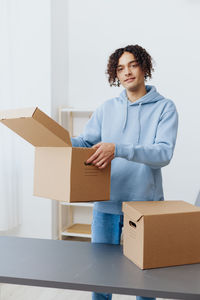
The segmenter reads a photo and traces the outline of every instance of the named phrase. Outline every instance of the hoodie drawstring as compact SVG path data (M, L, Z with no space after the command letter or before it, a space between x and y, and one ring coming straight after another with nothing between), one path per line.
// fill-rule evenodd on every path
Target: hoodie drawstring
M125 101L125 102L124 108L125 106L124 110L125 108L124 115L124 120L123 129L122 127L123 133L126 127L128 115L128 101Z
M140 116L142 103L139 103L138 106L137 121L138 119L138 131L137 144L139 144L141 129L141 125ZM124 110L124 118L123 131L124 133L127 124L128 112L128 101L124 102L126 103L124 107L125 107Z
M140 138L141 129L141 125L140 116L142 103L139 103L138 108L138 133L137 144L139 144Z

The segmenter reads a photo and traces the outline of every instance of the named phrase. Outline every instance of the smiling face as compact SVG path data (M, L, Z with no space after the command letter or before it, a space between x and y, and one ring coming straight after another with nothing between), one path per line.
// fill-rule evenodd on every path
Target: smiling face
M137 61L132 53L128 52L124 52L119 59L117 69L117 77L120 82L125 89L132 92L136 91L142 87L144 87L144 75L145 75L141 67Z

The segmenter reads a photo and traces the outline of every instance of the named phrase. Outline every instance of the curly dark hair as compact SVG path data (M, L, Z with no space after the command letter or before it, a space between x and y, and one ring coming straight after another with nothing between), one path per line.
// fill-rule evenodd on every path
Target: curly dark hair
M154 71L152 60L152 58L149 54L145 49L138 45L129 45L125 47L117 49L114 53L111 54L108 61L106 74L108 75L108 79L110 86L120 86L120 83L117 77L117 68L119 59L122 55L124 52L128 52L132 53L140 66L144 72L144 78L146 81L148 77L151 78L152 76L152 71Z

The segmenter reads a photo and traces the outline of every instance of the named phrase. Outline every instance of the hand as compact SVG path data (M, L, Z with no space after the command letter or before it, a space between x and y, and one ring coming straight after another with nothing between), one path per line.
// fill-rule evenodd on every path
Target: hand
M100 169L102 169L106 167L111 161L114 157L115 148L115 144L111 143L106 143L100 142L92 147L93 149L97 149L95 153L86 161L87 164L91 163Z

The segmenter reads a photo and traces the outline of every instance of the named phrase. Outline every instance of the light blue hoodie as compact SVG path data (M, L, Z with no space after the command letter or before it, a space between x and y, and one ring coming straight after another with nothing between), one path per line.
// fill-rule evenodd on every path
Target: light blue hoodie
M86 125L82 134L78 137L72 139L72 143L73 147L90 147L99 142L115 143L115 157L111 163L111 192L109 201L96 202L94 208L104 213L122 214L121 205L122 201L156 201L164 199L163 193L162 182L161 168L169 164L172 157L176 140L178 123L178 117L175 105L171 100L166 99L157 92L155 87L147 85L146 88L147 93L142 97L133 103L129 101L126 94L126 90L122 91L119 97L108 100L98 107Z

